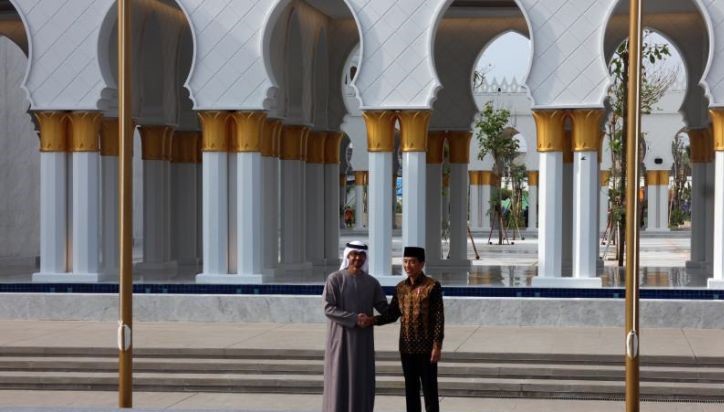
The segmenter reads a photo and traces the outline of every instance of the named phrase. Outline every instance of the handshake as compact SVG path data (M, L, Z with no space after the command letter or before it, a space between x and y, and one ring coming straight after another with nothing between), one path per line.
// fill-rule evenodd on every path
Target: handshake
M356 323L358 327L363 328L369 327L373 325L374 323L374 317L368 315L364 313L358 313Z

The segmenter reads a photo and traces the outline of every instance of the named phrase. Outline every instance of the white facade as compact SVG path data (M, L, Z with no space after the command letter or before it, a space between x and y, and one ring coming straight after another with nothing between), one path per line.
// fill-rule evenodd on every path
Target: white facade
M578 210L571 230L583 234L585 222L597 222L597 166L581 163L583 157L595 154L603 159L600 170L608 169L606 147L602 153L580 151L572 177L577 189L564 188L564 166L560 151L536 152L539 141L531 111L603 110L610 79L606 63L613 50L627 35L625 8L618 0L561 0L552 8L544 0L518 0L502 6L485 1L420 0L242 0L222 3L215 0L134 1L134 118L139 126L166 126L178 131L199 131L198 113L263 112L266 118L317 131L346 132L353 148L351 170L369 172L369 221L373 275L391 275L392 200L390 192L398 144L368 153L367 147L376 137L374 127L362 120L362 112L432 111L428 130L447 132L469 131L480 105L489 99L510 108L527 169L541 173L537 193L540 252L539 278L561 278L566 253L572 253L574 277L591 277L591 239L573 238L574 249L563 240L570 234L560 215L565 190L570 189ZM305 217L338 223L339 211L331 207L333 172L329 165L340 163L334 147L326 152L325 166L308 169L303 147L300 159L287 159L289 147L282 144L271 163L262 159L258 148L234 149L208 146L224 140L205 129L202 178L194 179L194 190L203 201L197 245L204 263L198 281L239 281L239 274L254 282L280 264L304 267L334 261L329 255L339 234L329 226L299 224ZM28 57L22 88L34 112L102 112L105 117L116 116L115 2L111 0L9 0L15 10L7 18L18 23L4 34L23 49ZM663 108L642 121L649 145L644 163L649 171L671 168L670 141L682 128L708 128L707 109L724 106L724 55L715 45L724 42L724 26L715 24L724 14L724 3L698 0L648 3L643 22L664 34L679 47L686 66L686 91L677 91L662 102ZM47 180L33 183L42 189L20 194L37 211L38 197L67 199L68 212L54 220L52 210L38 211L45 229L33 226L22 239L41 231L41 261L62 255L61 246L71 258L61 270L70 275L101 273L99 256L111 237L103 236L98 200L102 191L97 153L76 147L55 157L72 157L65 192L51 193ZM469 80L481 50L499 35L513 30L531 39L531 65L527 79L490 81L475 95ZM464 261L467 247L462 235L467 218L467 172L491 170L490 159L479 160L474 137L468 163L455 164L452 180L451 218L455 238L451 255ZM137 202L145 227L171 224L175 182L155 193L163 202ZM272 239L259 237L260 223L277 221L262 211L261 190L278 194L267 198L278 206L282 249L277 254ZM407 242L429 244L430 216L428 207L402 221ZM23 146L25 158L34 158L34 179L51 179L50 168L63 169L58 159L41 162ZM722 161L711 161L710 209L721 207L723 186L712 172ZM717 209L708 225L713 241L696 243L710 249L723 244ZM145 176L155 175L153 162L160 162L167 181L173 140L169 140L165 160L144 160ZM437 181L418 154L412 168L426 187ZM169 260L172 230L163 229L158 240L144 248L163 246L164 260ZM33 239L20 248L2 248L15 256L33 254ZM307 248L294 243L316 238L325 246ZM438 198L421 192L405 192L417 201ZM73 240L62 245L58 232L64 226ZM720 267L713 259L723 251L710 250L708 264ZM27 121L18 122L24 136L30 135ZM8 54L8 42L0 38L0 53ZM317 205L324 211L323 217L305 209ZM2 164L16 174L18 166ZM6 68L17 78L18 67ZM255 174L274 173L272 180ZM698 228L692 236L704 236Z

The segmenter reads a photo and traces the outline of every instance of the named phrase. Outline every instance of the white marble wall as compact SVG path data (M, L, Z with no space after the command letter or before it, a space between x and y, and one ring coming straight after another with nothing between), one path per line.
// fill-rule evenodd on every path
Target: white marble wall
M21 86L25 74L27 59L20 48L8 39L0 35L0 172L0 238L0 261L11 259L36 258L39 254L39 208L40 158L38 148L38 138L31 118L27 111L29 103Z
M321 296L235 295L151 295L139 294L134 297L134 320L141 321L245 322L288 323L324 323ZM448 297L444 299L446 324L451 325L511 326L608 327L624 327L624 305L622 299L596 299L486 298ZM118 319L118 295L64 294L16 294L0 294L0 320L47 320L110 321ZM672 328L724 328L724 301L641 300L641 327Z

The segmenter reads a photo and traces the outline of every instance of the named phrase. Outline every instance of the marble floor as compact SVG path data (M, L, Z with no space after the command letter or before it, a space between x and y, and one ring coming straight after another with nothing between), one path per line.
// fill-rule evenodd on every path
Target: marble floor
M447 285L456 286L530 287L532 277L537 276L537 253L538 243L535 234L523 234L524 239L517 238L509 244L489 244L487 233L474 234L475 250L468 241L468 257L472 263L469 271L457 271L428 265L427 271ZM708 275L699 271L687 270L685 266L690 254L689 232L671 232L662 234L642 234L640 245L640 278L643 287L667 288L706 288ZM193 283L200 268L196 266L180 266L177 271L165 272L134 271L134 283ZM316 267L309 270L264 275L263 282L273 284L321 284L334 267ZM614 259L614 246L610 246L605 260L599 261L598 276L602 278L603 287L624 287L625 274ZM31 282L33 272L37 271L36 265L17 263L0 265L0 283L22 283ZM401 274L401 238L398 233L392 241L393 269L394 274ZM367 233L361 232L343 231L340 241L340 254L346 242L355 239L367 240ZM142 251L139 247L134 254L134 261L142 261ZM570 263L563 268L563 276L570 276ZM443 241L443 256L447 255L448 243Z

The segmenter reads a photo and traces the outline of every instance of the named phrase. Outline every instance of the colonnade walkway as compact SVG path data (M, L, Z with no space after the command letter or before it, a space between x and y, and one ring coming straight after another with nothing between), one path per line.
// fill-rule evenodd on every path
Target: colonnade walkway
M321 359L327 327L323 324L301 324L135 323L135 407L141 410L319 411L321 406ZM623 393L623 328L558 328L451 326L447 327L440 373L442 409L449 412L491 411L542 412L586 411L591 412L624 410L622 401L613 399ZM0 322L0 411L116 410L116 322L15 321ZM724 378L724 330L684 329L642 329L642 394L660 401L643 403L642 411L724 411L724 395L720 394ZM403 411L402 379L396 351L398 328L396 324L375 329L378 395L375 409L382 412ZM269 382L262 393L252 393L265 382Z
M469 274L463 274L431 271L432 275L440 279L446 286L529 286L532 278L537 273L538 251L538 241L535 233L523 233L525 239L516 238L512 244L488 244L488 233L473 233L479 260L469 240L467 256L471 263ZM689 230L657 233L642 232L640 244L640 262L642 287L689 288L707 288L708 273L687 271L685 266L691 255ZM180 266L177 272L145 272L138 267L134 267L134 283L195 283L195 276L201 268L197 266ZM308 270L263 276L263 283L321 284L329 273L336 267L315 267ZM31 264L4 264L0 260L0 283L24 283L32 281L32 273L38 270ZM604 287L623 287L623 269L616 267L614 244L608 248L608 258L598 270L598 274L602 279ZM401 274L402 240L399 234L392 239L393 272ZM340 256L346 243L352 240L367 240L367 232L343 230L340 242ZM137 248L134 260L139 263L142 258L142 250ZM443 242L443 256L447 255L449 243Z

